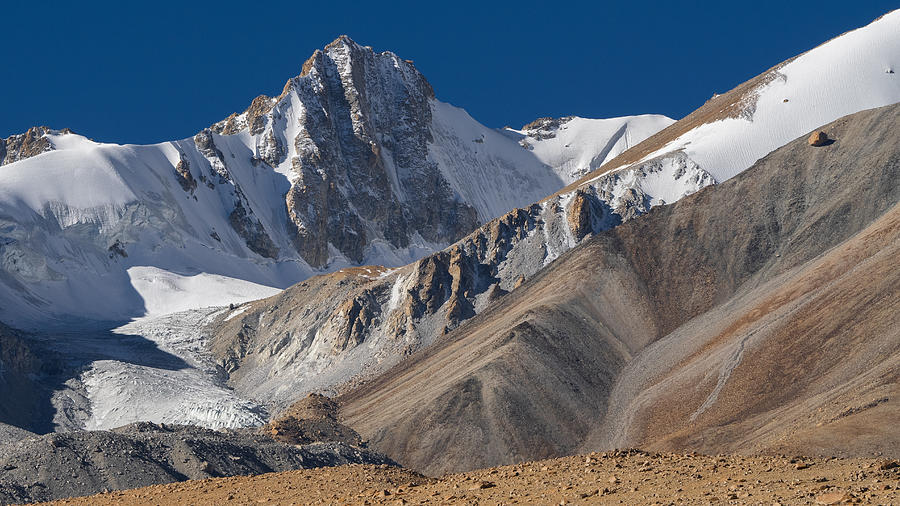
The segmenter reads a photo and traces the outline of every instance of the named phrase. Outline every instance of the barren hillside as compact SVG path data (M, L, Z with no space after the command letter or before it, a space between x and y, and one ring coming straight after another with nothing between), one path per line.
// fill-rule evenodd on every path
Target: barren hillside
M887 420L897 412L896 388L900 350L896 258L900 228L900 152L893 136L900 124L900 105L855 114L823 127L834 143L812 148L803 137L770 154L740 176L609 230L578 246L476 317L371 383L341 397L346 422L399 463L433 474L567 454L576 451L635 446L722 451L795 451L850 454L897 453L900 446ZM866 430L847 431L856 422Z

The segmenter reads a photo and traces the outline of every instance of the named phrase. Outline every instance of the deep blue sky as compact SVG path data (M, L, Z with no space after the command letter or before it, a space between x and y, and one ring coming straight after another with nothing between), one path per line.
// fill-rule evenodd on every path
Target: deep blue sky
M431 82L439 99L466 108L475 118L490 126L519 126L539 116L574 115L600 117L659 112L678 119L699 106L714 93L720 93L794 55L899 7L900 1L847 0L729 2L595 1L442 2L328 1L171 3L89 2L6 2L0 34L0 138L38 124L70 128L97 140L127 143L151 143L190 136L234 111L242 111L257 94L279 94L286 79L297 74L305 58L344 32L360 43L412 60Z

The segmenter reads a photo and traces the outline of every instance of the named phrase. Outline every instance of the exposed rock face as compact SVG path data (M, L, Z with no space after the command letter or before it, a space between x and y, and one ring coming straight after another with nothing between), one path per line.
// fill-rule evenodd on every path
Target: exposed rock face
M332 317L326 324L326 331L330 330L338 337L334 344L334 352L339 353L361 344L370 326L380 313L380 307L376 302L376 296L371 290L366 289L356 296L347 300L340 305Z
M5 139L0 139L0 165L4 165L31 157L53 149L53 146L47 138L47 134L64 134L71 133L70 129L65 129L58 131L53 130L45 126L30 127L25 133L21 134L13 135Z
M216 147L212 133L209 129L205 129L194 136L193 140L198 152L206 158L213 172L219 176L218 181L219 184L226 184L230 178L225 163L225 158L222 152Z
M586 235L593 232L600 227L595 226L595 221L602 220L604 216L602 205L597 198L592 195L581 190L577 190L571 201L570 206L566 214L569 227L572 234L578 241Z
M230 174L225 156L217 147L212 133L208 128L195 135L193 140L197 150L205 158L209 168L209 176L201 175L201 179L209 189L219 192L223 196L223 200L229 199L233 202L231 211L228 216L228 222L243 240L249 249L260 256L276 260L279 255L279 250L263 224L254 214L251 206L240 185ZM184 190L193 192L197 185L190 173L190 164L182 157L175 169L176 177Z
M549 117L539 118L523 126L522 130L532 137L539 140L554 138L559 127L572 119L570 115L569 117L553 118Z
M262 432L268 434L275 440L290 444L307 444L315 442L337 442L364 448L365 444L357 432L338 421L338 404L328 397L316 394L311 394L294 404L269 423L261 428Z
M191 174L189 163L183 156L176 165L174 171L179 184L185 192L193 193L193 192L197 187L197 182Z
M0 392L0 422L23 428L31 428L39 418L46 415L46 409L38 399L47 394L45 386L41 385L39 379L48 369L53 367L52 361L43 361L40 352L35 350L23 334L0 323Z
M285 143L292 146L290 163L294 179L285 201L293 228L295 248L312 267L325 266L329 257L329 243L352 262L362 262L366 247L374 240L383 240L398 248L407 248L415 233L431 243L450 243L478 226L479 218L474 208L460 201L434 161L428 159L433 91L422 75L409 63L389 53L378 54L343 37L313 55L303 68L303 74L289 82L280 98L258 97L247 111L212 127L225 135L246 128L252 135L262 134L257 160L276 167L287 154ZM298 101L303 105L292 139L276 125Z
M248 248L261 256L274 259L278 257L278 249L271 240L262 224L258 219L254 219L243 203L240 192L236 192L237 199L235 202L233 211L229 214L229 222L234 230L245 240Z
M462 110L437 100L428 82L411 63L389 52L377 53L342 36L307 60L300 75L289 80L278 97L258 96L243 113L233 115L190 138L147 146L103 144L76 135L40 157L19 159L53 146L57 135L38 130L3 142L5 163L16 160L18 168L4 173L13 182L0 197L0 263L6 276L0 276L0 319L22 326L49 320L44 316L117 320L140 316L147 309L125 272L133 261L165 270L210 269L210 273L283 288L316 274L365 263L401 266L444 248L487 221L558 190L564 182L551 167L501 133L480 124ZM86 303L77 287L93 285L116 303L110 309ZM60 184L38 195L28 191L50 172ZM109 246L117 241L128 245L128 258L110 254ZM362 310L363 321L376 315Z

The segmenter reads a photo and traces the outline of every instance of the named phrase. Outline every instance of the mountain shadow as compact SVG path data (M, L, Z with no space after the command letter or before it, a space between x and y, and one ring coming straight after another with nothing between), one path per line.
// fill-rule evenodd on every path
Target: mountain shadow
M64 330L28 333L0 324L0 422L40 434L66 429L75 429L78 421L90 408L89 402L77 378L97 360L111 360L169 370L178 370L190 367L184 360L160 349L155 343L141 336L112 332L123 323L109 323L93 328L71 328Z

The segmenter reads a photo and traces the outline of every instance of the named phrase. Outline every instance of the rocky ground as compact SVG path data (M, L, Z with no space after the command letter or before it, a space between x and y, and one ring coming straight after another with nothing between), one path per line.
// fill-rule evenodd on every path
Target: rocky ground
M35 434L17 427L3 423L0 423L0 445L10 442L16 441L30 437L35 437L38 435Z
M391 460L367 449L336 442L323 442L322 438L306 438L320 442L300 445L283 443L254 430L212 430L195 427L137 423L109 431L85 431L51 434L23 439L17 442L0 445L0 504L21 503L93 494L107 490L122 490L163 483L238 475L253 475L270 472L355 463L379 464L394 464Z
M760 457L659 454L628 450L569 457L448 475L433 480L405 469L386 466L358 465L186 482L60 501L53 504L214 504L228 501L235 504L533 504L839 504L844 503L897 504L900 500L900 465L895 461L868 459L811 459L796 457Z
M366 443L356 431L340 422L337 415L338 405L334 401L325 396L317 394L311 394L295 403L263 427L260 432L269 435L277 441L289 444L300 445L322 441L341 443L356 447L365 447Z

